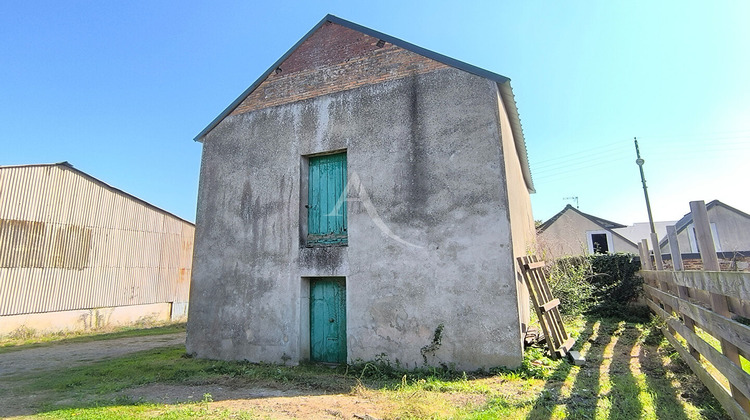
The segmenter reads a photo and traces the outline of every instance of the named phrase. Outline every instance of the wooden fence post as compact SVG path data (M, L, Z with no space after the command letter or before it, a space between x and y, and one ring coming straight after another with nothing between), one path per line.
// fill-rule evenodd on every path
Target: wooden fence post
M641 270L645 270L647 269L646 264L646 258L643 249L642 242L637 243L640 259Z
M662 257L657 234L653 232L650 235L651 242L654 252L654 258L657 270L663 270L664 268Z
M670 249L671 256L673 264L673 270L676 272L683 271L683 266L679 244L677 238L676 227L673 225L666 227L667 233L667 237ZM689 287L677 285L678 296L682 299L689 301ZM693 319L683 314L682 315L684 323L690 331L695 332L695 323ZM700 361L700 352L688 343L689 352L696 360Z
M650 235L651 241L654 251L654 260L656 264L656 271L663 271L664 267L658 242L657 234L652 232ZM657 281L657 288L658 288L667 293L671 293L671 285L666 281ZM663 308L670 317L674 316L674 312L672 306L665 301L661 301ZM670 334L674 335L675 331L673 327L669 326L668 327ZM648 254L648 248L644 244L646 251L647 256ZM646 243L645 238L642 242Z
M648 270L654 270L653 265L651 260L650 253L647 240L646 239L642 239L641 243L642 247L642 252L641 256L642 258L642 265L644 261L645 263L645 269ZM641 248L640 246L639 249Z
M667 236L670 249L671 256L673 264L673 271L683 271L683 262L681 256L681 252L679 248L679 244L677 238L676 227L674 225L666 227L667 232Z
M703 264L704 271L720 271L719 261L716 252L708 218L705 202L701 201L691 201L690 205L696 239ZM710 292L710 300L713 311L727 318L732 318L728 305L727 297L723 295L712 292ZM738 366L742 367L739 358L739 349L733 344L720 337L721 348L725 356ZM730 384L730 386L733 398L741 405L746 412L750 412L750 402L747 397L740 392L735 386Z
M696 239L699 248L699 252L703 263L703 271L720 271L720 266L712 236L706 208L704 201L691 201L690 205Z

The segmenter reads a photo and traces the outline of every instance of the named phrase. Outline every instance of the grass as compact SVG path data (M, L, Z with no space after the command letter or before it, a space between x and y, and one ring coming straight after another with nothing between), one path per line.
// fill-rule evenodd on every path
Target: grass
M62 419L83 419L94 420L125 419L183 419L187 418L210 419L254 419L258 417L252 412L237 412L225 409L214 409L209 407L210 399L198 402L168 406L154 404L135 404L128 402L122 405L118 405L103 407L79 408L71 408L52 411L41 414L39 418Z
M27 394L41 396L28 410L28 414L44 418L108 418L273 418L273 414L259 409L223 405L208 394L198 401L178 404L159 404L126 397L124 391L147 384L167 384L188 385L207 390L213 387L238 388L260 387L301 392L313 398L338 393L342 399L360 398L377 404L385 418L486 419L508 418L553 419L726 419L718 404L675 354L655 325L607 319L578 319L567 328L578 337L576 347L587 359L586 365L578 367L563 361L551 361L538 349L527 349L523 365L515 370L497 369L486 372L463 373L446 368L404 371L395 366L383 355L377 361L333 368L312 364L290 367L266 364L202 360L186 357L182 346L168 347L134 354L89 365L36 374L13 384L13 392L20 398Z
M90 331L64 331L47 334L39 334L32 330L23 328L18 330L14 333L7 336L0 336L0 354L12 351L16 351L30 348L47 346L56 343L64 343L87 342L129 337L156 335L185 332L186 323L168 323L163 325L155 325L147 328L135 326L127 326L108 329L102 329Z

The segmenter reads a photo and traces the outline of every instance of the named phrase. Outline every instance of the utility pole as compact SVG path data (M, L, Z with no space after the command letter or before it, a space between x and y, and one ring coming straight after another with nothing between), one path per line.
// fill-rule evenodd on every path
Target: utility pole
M641 158L638 145L637 138L634 137L634 140L637 157L636 163L639 167L644 193L648 215L651 231L654 234L656 234L655 227L652 215L646 183L643 167L645 160Z

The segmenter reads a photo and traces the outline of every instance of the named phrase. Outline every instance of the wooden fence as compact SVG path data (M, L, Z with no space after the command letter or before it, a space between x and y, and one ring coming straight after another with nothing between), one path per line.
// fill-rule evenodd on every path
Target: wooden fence
M676 233L673 226L667 228L669 243L675 270L664 271L656 235L652 233L651 240L657 250L651 258L646 239L639 244L647 305L666 322L661 331L684 360L734 419L750 419L750 405L748 399L750 395L750 331L747 322L750 318L750 272L720 272L704 201L690 202L698 244L705 271L682 271L682 267ZM748 370L743 369L741 359L745 359L744 363Z

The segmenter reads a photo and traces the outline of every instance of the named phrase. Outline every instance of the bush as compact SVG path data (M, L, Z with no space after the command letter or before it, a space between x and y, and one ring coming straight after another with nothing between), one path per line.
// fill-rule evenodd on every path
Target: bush
M588 312L596 303L594 292L594 288L590 281L593 274L590 262L586 257L579 256L561 258L552 263L547 274L548 280L553 297L560 299L559 309L562 314L568 316L577 316Z
M597 254L587 256L595 275L591 277L590 281L595 290L596 304L588 313L606 316L637 315L633 312L641 312L632 306L643 293L643 279L636 275L640 268L640 263L633 254L618 253L614 254Z
M561 300L560 310L563 315L574 315L587 314L622 317L632 315L638 317L648 312L632 306L643 291L643 280L636 275L640 265L634 254L600 254L560 258L550 265L548 279L553 296Z

